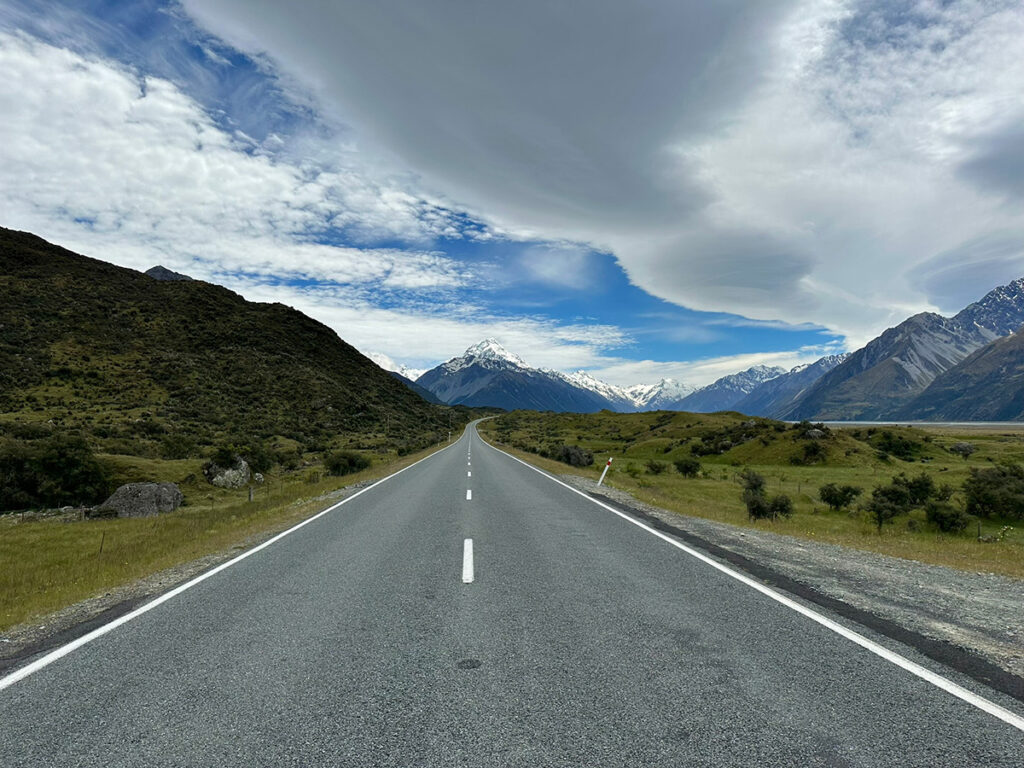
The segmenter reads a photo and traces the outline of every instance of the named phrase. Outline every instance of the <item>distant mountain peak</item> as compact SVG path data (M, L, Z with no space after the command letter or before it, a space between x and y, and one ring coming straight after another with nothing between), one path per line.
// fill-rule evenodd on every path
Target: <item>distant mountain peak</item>
M525 369L529 367L523 360L503 347L496 339L488 338L468 348L462 356L450 360L443 364L447 371L454 372L474 364L508 364L515 367Z
M146 270L145 274L154 279L161 281L193 281L194 279L184 274L178 273L166 268L161 265L158 265Z

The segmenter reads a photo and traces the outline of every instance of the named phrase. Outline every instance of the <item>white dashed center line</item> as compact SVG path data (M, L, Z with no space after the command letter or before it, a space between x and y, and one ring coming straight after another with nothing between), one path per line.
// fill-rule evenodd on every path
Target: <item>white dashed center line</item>
M466 584L472 583L474 579L473 539L467 537L464 542L462 581Z

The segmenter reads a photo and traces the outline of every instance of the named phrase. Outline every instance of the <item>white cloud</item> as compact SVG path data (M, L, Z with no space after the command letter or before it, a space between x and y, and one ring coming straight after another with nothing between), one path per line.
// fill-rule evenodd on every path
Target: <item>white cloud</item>
M843 351L832 345L823 345L793 350L721 356L686 362L663 362L647 360L607 360L603 366L591 368L590 373L600 379L622 386L627 386L638 383L654 383L663 378L670 378L698 388L707 385L724 376L736 373L757 365L780 366L789 369L798 365L814 362L824 356Z
M589 367L606 360L608 351L625 345L629 340L619 328L603 325L564 325L543 318L495 316L478 307L462 303L450 305L383 307L364 300L356 290L339 286L316 286L306 287L271 285L255 279L224 276L221 283L252 301L275 301L287 304L333 328L346 341L364 352L378 355L380 360L395 362L414 368L429 368L458 355L483 339L493 337L535 367L562 369Z
M584 242L612 251L640 287L688 307L735 313L760 319L818 323L863 341L909 314L947 301L913 280L915 265L994 231L1024 232L1024 213L1006 200L1021 189L1006 159L1019 163L1020 94L1024 88L1024 11L1018 0L784 0L719 3L652 2L637 6L551 4L542 0L488 5L469 15L458 5L413 5L385 0L371 4L275 3L266 0L185 0L186 8L209 29L248 50L264 52L367 136L400 155L425 184L514 231Z
M0 200L5 226L25 229L119 264L143 269L159 262L201 278L231 271L371 285L387 290L448 289L472 279L457 263L433 252L333 247L311 241L313 236L332 227L402 240L424 241L449 225L431 203L353 172L288 162L254 149L247 137L225 133L204 111L171 83L18 35L0 32L0 143Z

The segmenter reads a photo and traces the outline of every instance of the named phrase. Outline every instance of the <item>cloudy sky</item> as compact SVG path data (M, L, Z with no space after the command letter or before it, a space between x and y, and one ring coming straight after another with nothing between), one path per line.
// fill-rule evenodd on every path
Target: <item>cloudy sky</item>
M649 0L638 2L519 0L514 3L272 0L0 0L0 225L29 231L93 257L144 270L156 263L225 285L253 300L285 302L325 322L356 347L417 368L430 367L490 335L535 366L585 370L614 383L634 384L672 375L696 386L757 363L792 365L853 348L918 310L950 312L1024 273L1024 7L1020 0Z

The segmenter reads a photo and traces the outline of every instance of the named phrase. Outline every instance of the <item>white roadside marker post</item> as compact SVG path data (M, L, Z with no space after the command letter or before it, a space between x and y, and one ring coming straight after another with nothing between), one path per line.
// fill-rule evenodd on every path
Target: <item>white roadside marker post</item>
M601 486L610 467L612 463L612 457L610 457L607 462L605 467L598 481L597 486Z

